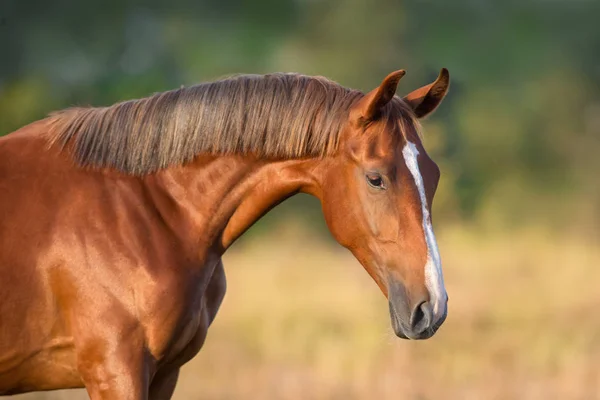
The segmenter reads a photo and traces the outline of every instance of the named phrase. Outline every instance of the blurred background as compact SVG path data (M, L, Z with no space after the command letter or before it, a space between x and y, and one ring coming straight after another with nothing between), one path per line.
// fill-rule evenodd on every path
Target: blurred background
M434 80L441 66L450 70L452 85L448 96L436 113L425 122L425 147L443 171L433 213L450 298L448 319L436 336L422 343L395 339L389 320L387 302L356 260L329 237L317 200L301 194L281 205L252 228L224 257L229 290L202 352L183 369L175 399L600 399L600 178L600 0L421 0L417 1L313 0L204 0L136 1L0 0L0 135L4 135L51 112L72 105L105 105L236 73L296 72L326 76L346 86L368 91L393 69L407 69L397 92L401 95ZM71 391L14 396L18 399L86 399L85 391Z

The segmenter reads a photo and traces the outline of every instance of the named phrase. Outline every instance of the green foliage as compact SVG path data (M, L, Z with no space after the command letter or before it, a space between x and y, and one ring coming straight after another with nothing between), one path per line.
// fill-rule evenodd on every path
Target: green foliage
M54 110L77 104L104 105L234 73L257 73L291 71L327 76L347 86L370 90L391 70L405 68L409 72L400 85L399 94L430 82L442 66L450 69L452 84L449 96L437 113L426 122L426 146L442 167L443 179L436 201L436 219L472 219L511 226L534 221L561 227L571 223L596 229L600 224L600 185L594 175L599 166L600 134L600 31L597 27L600 2L591 0L455 1L432 0L367 2L362 0L294 1L272 0L179 0L163 1L109 0L100 2L23 0L3 0L0 5L0 135L8 133ZM572 209L584 210L579 217L573 215ZM310 212L311 218L319 218L318 213Z

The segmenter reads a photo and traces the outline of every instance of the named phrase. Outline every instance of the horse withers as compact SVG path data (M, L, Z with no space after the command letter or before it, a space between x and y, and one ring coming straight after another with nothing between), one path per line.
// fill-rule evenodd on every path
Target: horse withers
M419 120L432 112L447 94L449 74L444 68L434 82L401 98L394 95L404 71L391 72L378 87L366 94L345 88L324 78L292 74L246 75L166 92L101 108L74 108L60 111L0 139L0 395L85 386L92 399L169 399L174 391L180 367L200 350L225 293L225 277L221 257L231 244L272 207L300 191L319 198L329 229L337 241L353 253L388 298L393 330L401 338L424 339L433 335L447 316L447 299L430 211L440 172L421 145Z

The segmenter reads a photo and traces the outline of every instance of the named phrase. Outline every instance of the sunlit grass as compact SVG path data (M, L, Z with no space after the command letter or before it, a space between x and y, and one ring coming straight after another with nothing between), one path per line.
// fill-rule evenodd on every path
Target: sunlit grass
M385 299L375 284L349 252L293 224L285 228L273 229L269 235L252 237L235 246L225 257L228 292L202 352L183 369L176 395L177 399L543 399L600 399L600 289L600 251L594 243L574 236L562 237L534 230L508 234L488 234L463 227L446 229L438 233L449 296L449 317L435 337L427 341L411 342L398 339L392 333ZM75 398L63 392L49 398Z

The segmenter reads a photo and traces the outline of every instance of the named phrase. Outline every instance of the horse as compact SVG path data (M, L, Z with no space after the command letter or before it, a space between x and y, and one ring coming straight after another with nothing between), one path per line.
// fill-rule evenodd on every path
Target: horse
M85 387L91 399L170 399L175 388L180 368L200 351L227 289L221 255L254 223L276 205L301 191L319 198L328 228L336 241L351 251L387 298L393 330L400 339L429 339L446 319L448 298L444 285L440 257L432 227L431 207L441 171L423 148L421 121L438 107L449 89L449 72L442 68L435 81L401 97L395 94L404 70L393 71L370 93L350 89L326 78L290 73L234 76L102 107L75 107L52 113L0 139L0 395Z

